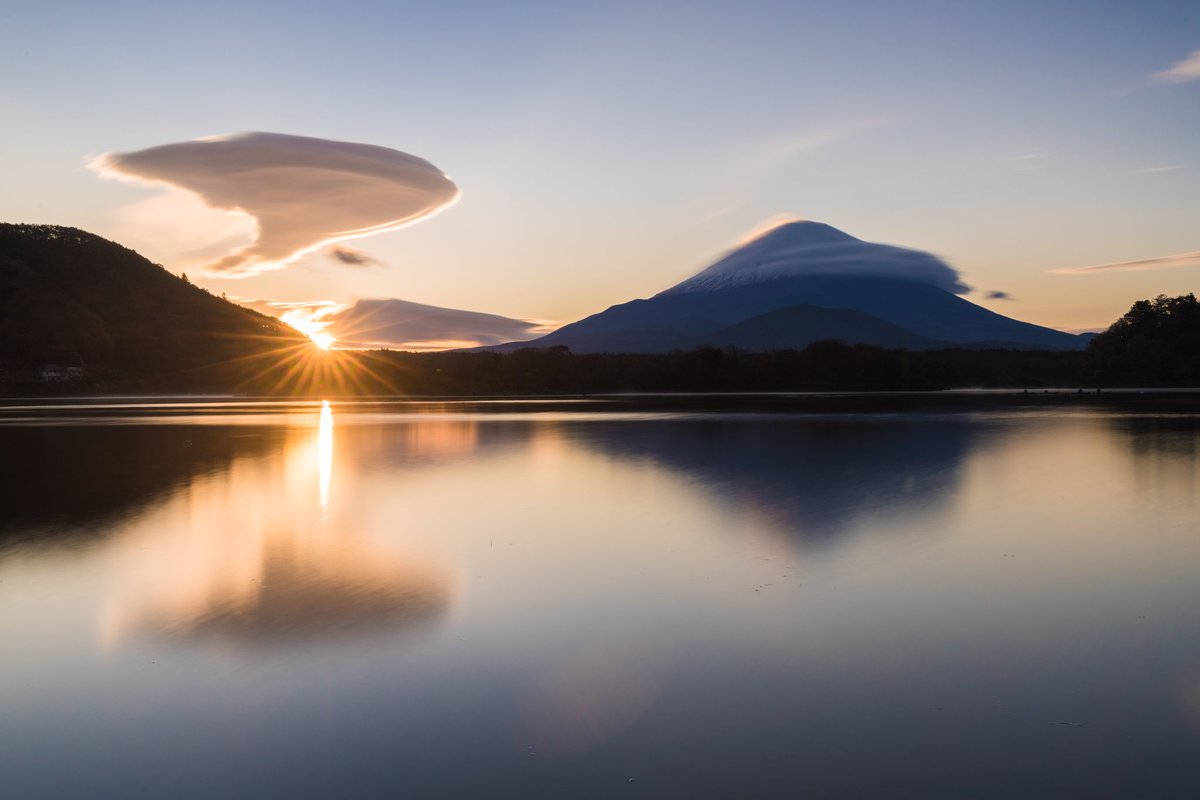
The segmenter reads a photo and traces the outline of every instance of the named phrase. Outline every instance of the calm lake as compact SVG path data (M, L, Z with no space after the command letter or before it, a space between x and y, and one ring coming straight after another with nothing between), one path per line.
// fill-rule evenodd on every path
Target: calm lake
M1096 408L905 414L790 414L602 410L593 403L238 403L0 407L0 796L16 798L493 798L1200 798L1200 416L1185 413L1132 415Z

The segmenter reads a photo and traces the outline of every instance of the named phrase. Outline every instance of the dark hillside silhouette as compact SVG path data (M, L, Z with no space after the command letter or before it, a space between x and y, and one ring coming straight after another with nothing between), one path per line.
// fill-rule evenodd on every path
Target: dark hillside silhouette
M46 225L0 224L0 373L11 385L38 381L40 369L49 364L82 369L82 381L88 384L200 389L251 376L264 365L254 359L308 344L308 339L276 319L216 297L124 247L79 229Z

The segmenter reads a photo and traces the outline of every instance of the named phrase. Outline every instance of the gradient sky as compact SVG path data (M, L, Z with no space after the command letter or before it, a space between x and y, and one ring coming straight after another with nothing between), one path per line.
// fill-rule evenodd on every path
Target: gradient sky
M423 223L353 242L381 264L351 267L315 253L289 269L244 278L196 277L207 288L246 298L300 301L386 297L533 319L567 321L662 290L701 269L764 220L783 214L824 221L860 238L932 251L959 269L976 291L967 298L1016 318L1068 329L1106 326L1138 298L1200 290L1200 257L1173 258L1200 250L1200 7L1184 2L836 3L767 2L111 3L25 3L6 8L0 31L0 177L0 221L71 224L119 241L176 271L197 269L247 230L244 223L160 190L101 179L85 165L96 156L240 131L265 131L381 145L426 159L449 175L463 193L457 204ZM1050 269L1149 261L1140 269L1053 273Z

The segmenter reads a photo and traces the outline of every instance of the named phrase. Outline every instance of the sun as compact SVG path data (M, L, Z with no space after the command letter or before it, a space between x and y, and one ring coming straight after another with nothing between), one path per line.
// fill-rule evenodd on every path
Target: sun
M330 321L323 318L332 310L328 307L320 307L315 310L301 307L290 309L279 316L281 320L309 338L316 347L324 351L330 350L337 339L325 330L330 325Z

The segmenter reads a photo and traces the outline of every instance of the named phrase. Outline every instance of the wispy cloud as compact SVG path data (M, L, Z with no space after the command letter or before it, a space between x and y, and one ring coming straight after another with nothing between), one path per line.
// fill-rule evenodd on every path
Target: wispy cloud
M1067 267L1052 269L1048 272L1060 274L1083 274L1108 271L1147 271L1173 269L1200 266L1200 251L1193 251L1184 253L1147 259L1079 267Z
M1046 166L1049 162L1049 153L1044 151L1036 150L1028 150L1011 154L1003 159L1004 161L1011 165L1015 171L1027 171L1039 169Z
M94 159L90 166L102 176L148 184L173 187L195 194L210 207L249 215L258 226L253 242L210 263L209 269L235 277L285 267L304 255L336 242L393 230L431 216L456 201L460 192L453 182L435 166L421 158L385 147L281 134L258 132L206 138L126 153L109 153Z
M1189 82L1195 80L1200 80L1200 50L1199 48L1183 59L1177 62L1167 69L1152 75L1151 80L1157 83L1165 83L1172 84Z
M763 139L740 145L738 151L726 154L715 161L719 166L715 177L718 185L704 193L704 205L709 202L708 198L718 197L722 200L717 207L698 213L695 217L704 224L742 209L763 185L791 164L820 151L857 138L894 121L896 117L879 114L868 115L797 129L786 135Z
M747 166L762 170L773 169L798 157L856 137L889 122L892 118L882 115L870 115L824 126L795 132L791 135L764 142L756 150L747 160Z
M985 299L994 300L1014 300L1013 296L1008 292L999 290L992 290L985 293Z
M246 214L213 209L192 193L178 190L168 190L154 193L130 203L113 207L105 234L155 260L165 261L172 270L202 271L204 266L253 241L256 230L255 222Z
M1184 169L1186 165L1180 164L1172 164L1170 165L1164 165L1152 166L1131 170L1129 174L1137 175L1163 173L1176 171Z
M284 311L294 309L301 309L313 311L320 309L337 309L346 305L330 300L283 301L260 299L252 299L230 296L230 300L244 306L260 311L260 312L277 316Z
M331 317L347 305L328 300L302 301L283 301L237 298L230 298L235 302L269 315L274 316L309 337L322 346L327 348L334 344L334 336L326 330L332 323Z

